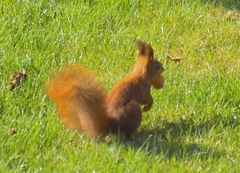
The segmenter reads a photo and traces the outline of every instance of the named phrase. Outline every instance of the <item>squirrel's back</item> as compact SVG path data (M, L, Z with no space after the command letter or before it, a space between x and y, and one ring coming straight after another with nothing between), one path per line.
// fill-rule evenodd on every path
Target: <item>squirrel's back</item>
M86 133L91 136L96 137L103 135L109 132L108 126L108 122L107 117L105 111L105 96L103 88L99 81L95 78L93 74L86 69L80 65L69 65L64 68L58 71L51 77L46 86L47 95L54 101L57 106L58 111L60 117L64 122L67 125L72 129L80 130Z

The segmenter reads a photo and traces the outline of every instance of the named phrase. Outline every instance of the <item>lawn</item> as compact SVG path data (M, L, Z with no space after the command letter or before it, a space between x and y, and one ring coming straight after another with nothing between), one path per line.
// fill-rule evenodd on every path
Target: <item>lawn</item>
M119 1L103 0L1 0L0 5L0 155L0 172L131 172L224 172L240 172L240 38L240 0L165 0L134 1L123 0ZM152 44L156 56L163 64L165 68L164 77L166 82L163 90L152 90L154 101L153 109L143 115L143 120L140 128L129 142L119 137L114 137L110 140L97 141L68 129L59 121L54 104L47 99L44 92L44 86L51 73L69 63L81 63L96 73L104 85L107 91L126 74L130 72L137 56L135 42L137 37ZM28 79L13 91L8 90L12 75L17 71L27 69Z

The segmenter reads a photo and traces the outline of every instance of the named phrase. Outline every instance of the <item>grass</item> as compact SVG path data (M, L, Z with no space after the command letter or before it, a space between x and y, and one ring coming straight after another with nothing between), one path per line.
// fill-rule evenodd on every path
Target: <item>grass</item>
M86 0L59 1L33 0L1 0L0 5L0 124L0 172L238 172L240 168L240 132L240 72L240 3L236 0L186 0L172 1L168 0L158 1L116 1L108 0L104 1ZM166 69L164 75L166 82L164 89L160 91L153 90L154 105L150 112L144 114L142 126L130 142L117 137L111 142L92 140L81 134L70 131L58 120L54 105L47 100L44 93L44 85L51 72L67 64L76 62L81 63L97 73L100 79L108 90L130 70L136 58L135 38L140 38L152 44L156 55ZM28 80L12 92L7 89L11 77L14 72L25 68L29 75ZM167 57L177 57L181 58L180 64L170 61Z

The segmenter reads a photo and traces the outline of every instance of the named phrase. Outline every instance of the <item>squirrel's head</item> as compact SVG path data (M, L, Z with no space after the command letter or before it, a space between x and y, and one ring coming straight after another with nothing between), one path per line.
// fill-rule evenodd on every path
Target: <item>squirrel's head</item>
M163 87L164 81L162 75L162 74L164 70L163 66L158 60L154 58L154 54L153 49L151 45L147 43L145 43L139 40L137 40L138 57L137 61L135 65L135 70L136 72L150 80L152 84L155 88L159 89Z

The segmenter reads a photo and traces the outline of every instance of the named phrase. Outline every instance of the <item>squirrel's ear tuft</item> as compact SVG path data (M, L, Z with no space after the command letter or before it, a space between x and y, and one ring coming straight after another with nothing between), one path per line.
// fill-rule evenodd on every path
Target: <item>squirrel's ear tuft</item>
M140 40L136 40L137 49L138 51L138 55L142 55L145 54L145 43Z
M144 56L151 59L154 58L153 50L150 44L144 43L143 41L139 40L137 40L136 43L138 52L138 56Z

